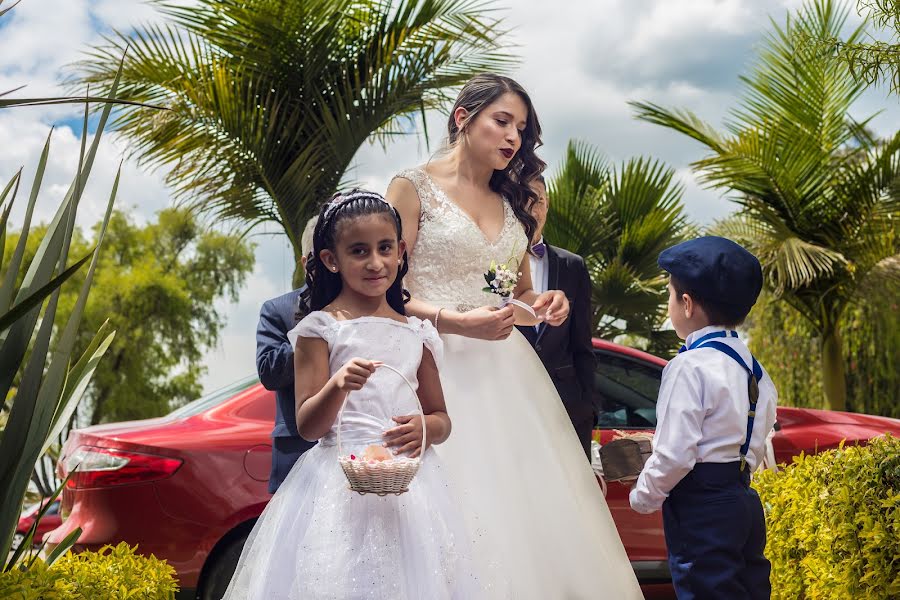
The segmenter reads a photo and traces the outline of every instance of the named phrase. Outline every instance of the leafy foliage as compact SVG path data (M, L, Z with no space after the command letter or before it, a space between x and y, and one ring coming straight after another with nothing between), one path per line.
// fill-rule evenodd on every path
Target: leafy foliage
M845 409L846 389L840 329L846 308L869 289L882 288L900 292L900 264L896 227L900 195L900 132L885 140L877 140L849 113L865 86L855 80L844 64L797 41L795 31L811 36L838 35L848 15L829 0L809 2L783 28L774 23L750 75L742 78L745 90L723 133L718 132L687 111L669 110L650 103L633 103L640 119L674 129L703 143L711 153L692 164L708 186L731 191L740 211L735 217L715 226L715 232L741 242L761 259L768 290L794 307L811 325L821 343L823 389L831 409ZM865 30L860 27L848 39L860 39Z
M448 101L448 90L480 72L505 70L511 63L510 53L500 52L499 39L503 33L489 5L480 0L201 0L186 7L174 2L157 3L169 20L168 24L143 27L130 36L117 34L80 64L81 81L106 90L115 75L108 62L129 47L122 75L123 98L165 106L171 110L158 114L143 108L122 109L116 123L144 164L172 166L167 180L191 206L249 224L272 220L283 227L299 258L301 232L318 204L333 195L359 147L372 136L384 140L409 130L414 116Z
M0 439L0 556L7 556L34 466L69 421L100 360L116 335L105 321L90 338L80 358L74 351L81 320L92 284L106 228L117 192L119 176L115 179L104 218L99 227L96 246L70 266L69 257L76 213L111 107L108 102L102 111L94 138L88 150L84 136L75 177L53 219L41 237L39 246L29 262L24 259L33 214L49 155L49 136L40 158L26 209L20 236L0 278L0 399L11 406ZM55 337L57 311L60 300L60 286L90 260L89 266L64 325ZM8 218L18 190L21 171L13 177L0 194L0 239L5 241ZM78 529L59 546L61 550L67 549L79 534ZM15 560L3 561L4 571L15 566ZM115 98L115 84L109 98Z
M65 555L51 567L39 559L26 571L16 569L0 575L0 597L27 600L92 600L100 598L112 600L172 600L178 590L174 569L164 561L151 556L147 557L136 554L136 549L123 542L115 547L108 545L95 552L87 552Z
M622 334L642 336L647 348L663 355L670 354L677 341L673 332L659 331L666 316L666 278L657 265L657 256L665 248L686 239L691 229L684 215L681 200L684 189L673 181L674 171L658 162L643 158L632 159L614 168L591 146L578 142L570 142L564 159L557 173L548 179L549 212L544 234L549 242L584 257L592 279L595 335L610 339Z
M895 299L888 299L875 294L849 307L843 321L842 352L847 381L847 409L851 411L900 418L900 374L896 366L900 361L900 308ZM751 349L775 382L779 393L779 405L824 408L820 341L808 321L789 305L775 299L769 294L763 294L746 323Z
M754 475L754 487L758 490L766 512L767 534L766 555L772 563L773 599L809 598L842 600L847 598L888 599L900 596L900 570L897 565L900 547L900 439L886 436L873 439L864 447L843 447L814 455L795 457L793 464L781 471L762 471Z
M900 0L858 0L857 4L860 14L865 16L878 28L888 34L889 41L874 39L866 41L845 41L836 36L815 38L805 35L797 36L802 41L812 45L846 63L856 79L869 85L886 84L893 93L900 93Z
M91 424L161 416L173 408L200 395L204 352L215 345L226 320L215 305L222 297L235 301L254 263L253 246L239 235L219 232L201 226L196 217L188 209L167 209L158 213L156 221L139 227L125 212L117 211L111 215L106 236L105 251L96 269L95 286L85 310L83 332L106 321L120 333L109 350L107 358L98 368L86 392ZM76 276L62 288L59 310L61 315L66 316L74 305L80 277ZM72 243L73 250L79 254L94 243L76 231ZM87 334L81 333L75 348L85 347L89 341ZM7 247L14 247L18 237L14 232L7 240ZM36 242L26 245L26 258L36 250Z

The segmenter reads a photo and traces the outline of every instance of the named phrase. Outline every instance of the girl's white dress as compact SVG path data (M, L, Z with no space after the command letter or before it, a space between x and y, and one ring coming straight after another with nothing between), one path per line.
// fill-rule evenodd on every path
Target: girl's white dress
M468 600L492 595L475 571L465 529L439 460L432 448L426 452L408 492L400 496L361 495L350 491L337 460L336 426L299 460L267 506L248 538L225 598L271 600L441 599ZM428 349L440 366L443 343L429 322L410 317L406 323L375 316L338 322L325 312L312 312L288 334L293 346L298 337L320 337L328 343L330 371L332 375L352 357L380 360L402 372L415 387L424 347ZM381 433L396 425L390 418L417 412L415 400L405 382L392 371L379 368L360 391L350 392L343 417L342 438L344 452L361 456L368 445L382 443Z
M484 571L481 582L490 590L482 598L512 598L516 600L626 600L644 598L606 503L554 385L528 341L516 330L504 341L486 341L444 334L444 361L441 376L448 412L454 424L450 438L435 449L442 461L456 506L462 509L475 550L473 558ZM524 258L528 238L508 203L504 203L505 226L495 240L488 240L480 228L439 188L423 169L415 169L397 175L414 183L421 203L419 230L405 284L413 297L440 307L463 311L486 305L498 305L498 296L481 291L485 284L483 275L493 260L500 263Z

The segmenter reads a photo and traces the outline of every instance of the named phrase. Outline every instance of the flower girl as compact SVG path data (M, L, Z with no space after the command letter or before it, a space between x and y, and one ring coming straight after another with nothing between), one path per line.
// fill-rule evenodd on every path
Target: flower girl
M335 599L471 599L485 596L472 569L465 530L431 444L444 442L452 426L446 411L438 370L443 345L431 322L405 316L402 280L407 268L399 215L379 194L355 190L335 197L322 208L314 236L314 252L307 265L308 290L300 300L309 312L288 335L295 348L297 429L303 438L320 441L298 461L261 516L247 542L225 597L286 600ZM338 459L377 471L381 462L422 461L406 493L382 495L351 492ZM421 413L404 377L417 389Z

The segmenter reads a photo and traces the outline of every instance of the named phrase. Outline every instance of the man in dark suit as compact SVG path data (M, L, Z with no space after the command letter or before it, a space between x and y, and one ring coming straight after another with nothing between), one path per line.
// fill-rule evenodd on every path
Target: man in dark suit
M257 332L257 369L260 380L265 388L276 392L276 413L275 424L272 434L272 464L268 488L269 493L275 493L299 457L315 444L300 437L297 429L295 413L294 352L286 334L295 326L300 294L305 290L305 286L267 301L262 305ZM307 223L301 238L302 265L306 265L306 257L312 249L312 236L316 221L315 217Z
M560 327L549 327L545 324L518 327L534 348L543 363L555 385L589 461L591 436L596 416L593 400L593 388L595 361L591 340L591 282L583 258L568 251L545 244L542 233L546 221L549 204L543 176L531 184L538 197L529 210L538 223L529 257L533 288L538 293L551 289L563 290L570 302L570 317Z

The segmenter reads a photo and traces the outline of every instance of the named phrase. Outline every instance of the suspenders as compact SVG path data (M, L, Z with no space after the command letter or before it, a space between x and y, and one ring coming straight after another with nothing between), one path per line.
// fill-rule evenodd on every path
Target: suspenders
M746 456L749 449L757 403L759 394L758 383L762 377L762 368L752 355L752 367L747 366L736 350L714 338L738 337L737 331L718 331L706 335L692 343L690 347L682 346L679 352L701 348L712 348L724 353L737 362L748 373L748 391L749 405L747 424L746 438L739 451L741 460L740 471L746 470Z

